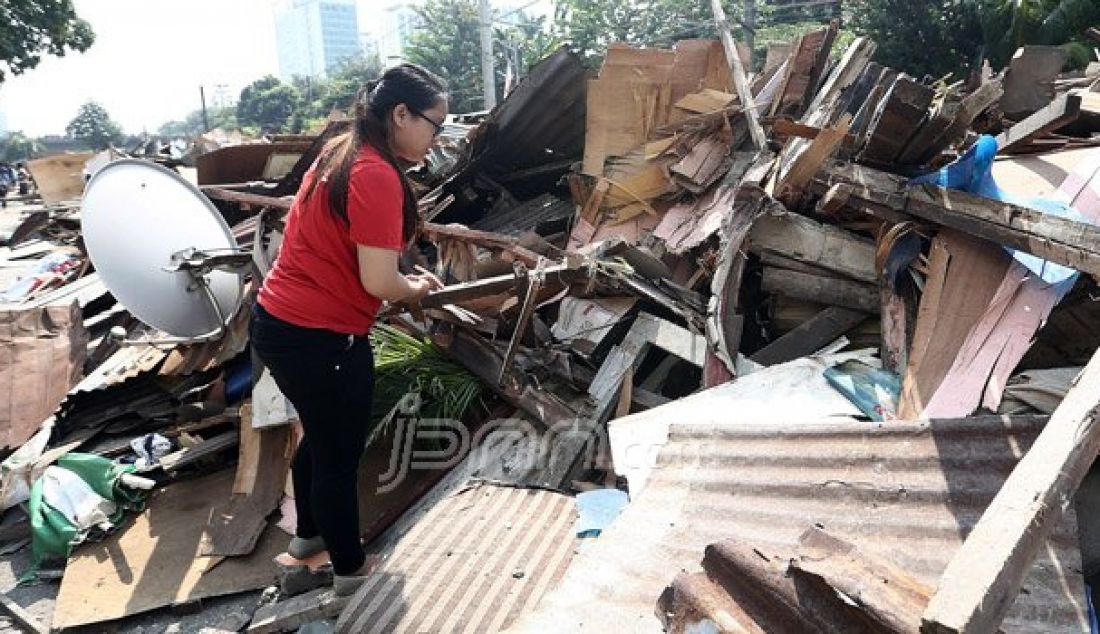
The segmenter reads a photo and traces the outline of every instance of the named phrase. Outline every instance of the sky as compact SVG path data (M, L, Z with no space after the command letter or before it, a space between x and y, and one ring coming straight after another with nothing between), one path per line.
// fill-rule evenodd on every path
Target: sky
M31 137L62 133L81 105L91 99L100 103L127 134L154 133L163 122L181 119L200 106L200 86L204 86L208 107L227 97L234 100L245 85L267 74L279 74L275 44L274 10L277 0L74 0L77 15L91 23L97 40L86 53L69 53L63 57L45 56L37 67L16 77L8 73L0 86L0 121L8 131L21 131ZM396 0L357 0L359 28L362 33L377 34L379 12ZM528 5L524 0L495 0L496 7ZM548 0L537 0L532 9L545 11Z

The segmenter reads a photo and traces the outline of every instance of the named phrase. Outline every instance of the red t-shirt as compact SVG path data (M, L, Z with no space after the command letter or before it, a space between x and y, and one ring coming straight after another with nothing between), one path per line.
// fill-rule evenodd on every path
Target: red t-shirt
M369 332L382 301L366 292L360 281L356 244L402 251L403 193L399 173L375 150L365 143L351 170L347 202L348 222L341 220L329 209L327 181L320 181L308 199L296 198L289 212L280 252L259 293L258 300L267 311L281 320L304 327L325 329L342 333L361 335ZM316 175L314 166L305 175L300 191L305 193Z

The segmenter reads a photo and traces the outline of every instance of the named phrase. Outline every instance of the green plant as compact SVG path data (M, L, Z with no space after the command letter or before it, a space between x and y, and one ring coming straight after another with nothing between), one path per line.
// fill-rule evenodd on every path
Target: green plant
M372 425L371 442L385 434L397 417L388 416L401 401L411 394L419 396L420 406L417 416L421 423L430 426L433 420L461 420L472 405L480 399L482 387L479 380L455 362L444 356L443 352L427 340L419 339L391 326L380 324L374 327L370 336L376 371L372 412Z

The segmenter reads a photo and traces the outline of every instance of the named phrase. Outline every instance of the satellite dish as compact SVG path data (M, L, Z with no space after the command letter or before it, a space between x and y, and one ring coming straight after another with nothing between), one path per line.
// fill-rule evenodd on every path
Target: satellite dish
M185 342L215 338L223 333L225 321L237 312L244 296L239 271L249 258L241 254L232 233L217 209L197 188L172 171L154 163L135 159L122 159L105 166L88 181L82 201L81 222L86 249L101 279L118 301L140 320Z

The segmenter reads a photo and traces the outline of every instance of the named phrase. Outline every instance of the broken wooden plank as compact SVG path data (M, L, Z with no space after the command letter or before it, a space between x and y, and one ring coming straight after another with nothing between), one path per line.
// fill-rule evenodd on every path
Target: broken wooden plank
M953 190L927 185L906 188L899 177L865 167L852 165L849 169L828 168L814 180L825 176L818 184L823 189L834 182L874 182L876 187L854 187L849 194L848 203L851 208L895 222L915 217L964 232L1004 246L1024 251L1056 263L1092 274L1100 274L1100 226L1061 217L1013 204ZM895 183L890 189L877 189L889 183Z
M1016 120L1022 119L1049 104L1055 95L1054 82L1069 58L1069 52L1062 47L1034 45L1030 45L1019 48L1009 62L1004 81L1004 94L1000 101L1000 110L1009 117Z
M229 501L212 509L207 526L208 538L204 544L202 554L210 556L242 556L251 553L255 548L267 523L267 517L278 505L283 494L292 456L291 447L292 437L290 424L264 429L252 428L251 415L242 415L240 429L242 439L236 479L238 482L251 480L251 485L244 491L235 490Z
M880 104L870 128L870 132L861 154L862 159L886 164L893 163L898 156L902 154L908 142L918 131L920 126L927 116L935 91L907 76L901 75L896 80Z
M797 202L805 186L819 170L822 164L830 158L846 137L852 118L850 114L844 114L836 126L824 129L812 140L807 148L797 156L789 169L778 179L776 187L776 197L790 204Z
M751 360L764 365L773 365L786 362L812 354L854 328L868 317L867 313L842 307L830 306L802 324L775 340L751 356Z
M894 372L903 377L907 366L910 345L908 333L910 321L909 316L909 305L905 298L886 283L882 283L880 287L881 315L880 357L884 368Z
M1004 85L1001 79L997 78L986 82L973 92L964 97L961 101L952 122L933 140L929 142L923 154L918 157L917 162L923 164L931 160L953 144L963 140L966 136L972 123L984 112L991 107L997 104L1004 93Z
M262 606L257 609L247 630L248 634L274 634L294 631L308 623L338 617L348 603L351 597L337 597L331 588L320 588L310 592L293 597L284 601Z
M539 292L542 288L545 277L541 268L531 272L527 272L524 278L525 286L521 309L507 349L502 362L497 382L502 384L511 370L512 363L524 334L527 329L536 306Z
M437 308L447 304L460 303L467 300L494 295L512 290L515 286L515 274L508 274L469 282L451 285L440 290L431 292L419 302L422 308ZM564 285L580 279L586 274L582 268L567 263L546 267L544 271L547 280Z
M1015 467L962 546L949 563L923 616L921 631L929 634L995 632L1019 593L1023 580L1034 558L1100 450L1100 427L1097 423L1098 395L1100 391L1100 355L1099 351L1092 358L1029 450Z
M921 418L926 407L942 384L972 328L989 306L1009 266L1010 258L1003 250L989 243L955 231L941 231L933 241L929 256L929 270L916 321L908 368L903 380L898 415L905 420Z
M236 445L238 441L238 434L237 430L231 430L206 439L196 445L184 448L164 456L160 460L160 466L166 471L176 470L183 467L214 456Z
M752 141L757 150L761 150L767 147L767 138L760 124L754 101L741 61L736 45L730 32L730 25L720 0L711 0L711 5L716 27L725 51L734 86L736 90Z
M822 29L806 33L797 39L788 58L788 65L769 114L799 117L804 113L806 106L814 96L814 90L828 59L828 53L839 29L834 23Z
M874 267L874 242L834 226L822 224L804 216L788 213L763 215L756 219L749 236L749 250L756 253L771 252L832 271L862 282L875 283L878 277Z
M722 110L729 106L737 98L733 94L711 89L704 89L697 92L686 95L674 103L674 107L693 113L705 114Z
M1079 91L1071 91L1060 96L1043 108L1003 132L996 138L998 152L1005 151L1026 143L1032 139L1058 129L1076 120L1081 113L1082 95Z
M766 267L763 272L762 281L762 291L817 303L848 308L870 314L879 312L880 306L878 289L874 285L844 279L770 267Z
M912 137L907 141L906 146L896 158L896 162L901 165L910 165L919 164L922 158L932 154L929 150L929 146L937 139L952 125L962 105L959 101L944 99L934 106L928 117Z

